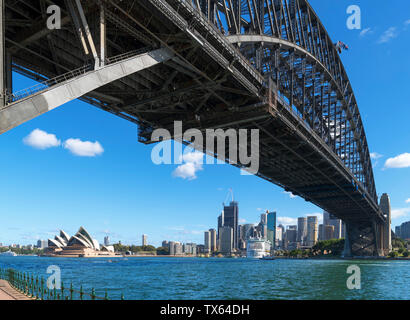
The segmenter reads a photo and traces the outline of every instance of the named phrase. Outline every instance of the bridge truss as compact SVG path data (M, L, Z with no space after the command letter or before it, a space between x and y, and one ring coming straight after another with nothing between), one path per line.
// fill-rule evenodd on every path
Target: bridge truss
M386 220L379 208L372 168L365 132L351 84L333 42L310 4L305 0L91 0L0 0L5 6L4 61L6 98L12 93L10 69L40 81L47 81L87 65L104 65L111 57L143 49L147 51L165 48L170 58L161 63L105 84L83 95L81 99L107 111L138 124L139 140L149 144L152 131L157 128L173 129L173 121L183 121L183 129L195 128L204 131L209 128L260 128L260 167L258 175L336 215L350 225L354 251L362 256L380 252L380 237L378 225ZM58 5L62 10L62 30L50 30L45 27L47 5ZM4 108L13 107L4 99ZM216 150L203 150L216 156Z

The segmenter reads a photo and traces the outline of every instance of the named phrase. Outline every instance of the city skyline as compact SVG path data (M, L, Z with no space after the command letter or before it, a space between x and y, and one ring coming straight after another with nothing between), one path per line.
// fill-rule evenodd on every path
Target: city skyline
M139 243L141 234L148 233L154 244L159 245L163 239L173 239L185 242L201 242L204 230L215 225L214 220L228 188L232 187L241 204L241 219L249 223L257 223L260 215L267 209L278 213L278 224L296 225L298 216L318 215L320 221L322 210L304 200L286 193L282 189L256 177L240 175L238 169L225 165L196 165L192 161L190 166L177 165L157 166L151 162L150 155L152 149L137 142L135 125L79 101L75 101L27 123L3 135L0 139L0 162L3 168L1 179L8 182L1 186L2 218L9 223L0 225L0 243L29 243L52 235L59 226L73 233L79 223L84 223L100 239L107 235L114 241L120 240L124 243ZM407 58L409 43L401 40L410 35L410 28L404 23L410 19L408 2L400 1L403 9L399 12L386 4L373 8L371 1L361 4L363 15L363 29L354 31L343 28L346 18L345 11L348 1L341 1L335 4L314 0L311 4L322 18L333 40L340 39L349 44L350 50L341 56L357 96L372 155L378 194L386 192L390 195L392 210L392 229L410 219L410 192L407 186L410 175L407 141L410 137L407 123L410 113L408 106L409 96L406 83L410 70L408 65L402 66L397 62ZM28 87L35 82L14 74L14 90ZM385 106L391 105L390 96L400 97L394 102L398 116L387 114ZM40 135L39 141L30 134L37 129L56 136ZM380 71L383 79L374 74L373 66L384 60ZM90 142L87 157L78 148L86 141ZM362 82L362 75L366 72L375 75ZM383 36L389 28L395 28L391 37ZM381 96L373 93L389 91L392 95ZM379 129L383 118L383 130ZM108 134L106 128L112 128Z

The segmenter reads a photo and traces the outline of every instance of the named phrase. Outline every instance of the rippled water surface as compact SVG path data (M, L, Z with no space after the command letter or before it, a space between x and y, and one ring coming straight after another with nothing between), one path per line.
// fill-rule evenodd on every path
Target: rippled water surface
M325 260L293 260L279 259L272 261L251 260L242 258L235 259L225 258L60 258L31 257L18 256L20 257L0 257L0 268L9 267L47 277L47 266L56 265L60 267L62 280L66 285L72 282L74 287L79 289L81 284L86 291L96 287L96 293L102 296L107 288L111 299L118 299L122 292L126 299L406 299L410 299L410 261L393 261L373 260L369 261ZM347 267L352 264L359 265L361 272L361 290L347 290L346 281L349 276L346 272Z

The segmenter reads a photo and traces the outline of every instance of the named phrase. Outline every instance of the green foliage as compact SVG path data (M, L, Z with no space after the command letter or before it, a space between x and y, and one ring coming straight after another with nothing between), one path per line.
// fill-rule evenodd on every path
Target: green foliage
M392 247L395 248L399 248L397 249L404 248L402 249L406 248L407 244L408 243L404 240L399 238L396 238L392 240Z
M408 252L407 250L403 252L403 257L408 257L410 253L409 254L409 250Z
M142 252L152 252L154 255L156 251L157 253L158 254L169 254L167 253L158 253L159 248L161 252L165 252L165 249L168 250L167 248L159 247L158 249L151 245L143 246L129 245L131 246L123 245L119 242L119 243L113 245L116 252L124 253L128 251L129 251L135 254L135 253Z
M335 256L340 256L342 253L344 248L344 244L345 240L343 238L341 239L334 239L319 241L312 247L312 254L323 254L324 252L325 251Z
M388 256L388 257L393 258L398 257L399 253L397 251L393 251L389 253Z
M157 251L157 255L169 255L169 248L167 247L159 247L155 250Z
M4 247L0 247L0 253L5 252L10 250L15 253L19 255L27 255L31 254L38 255L42 254L44 250L33 247L33 249L23 248Z
M399 254L403 254L404 250L405 251L404 247L400 247L402 248L399 248L398 252Z

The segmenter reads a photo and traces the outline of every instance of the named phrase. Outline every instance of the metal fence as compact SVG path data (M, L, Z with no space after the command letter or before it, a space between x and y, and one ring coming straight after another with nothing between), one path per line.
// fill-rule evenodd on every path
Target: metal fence
M61 282L61 288L57 289L54 285L54 288L48 288L47 283L43 277L34 276L34 275L27 272L22 272L12 269L4 269L0 268L0 279L6 280L11 286L19 292L31 298L38 300L110 300L106 289L104 297L97 296L94 288L92 288L90 293L83 290L82 286L80 286L80 291L73 288L72 282L69 287L64 286L64 282ZM124 300L124 295L121 293L121 300Z

